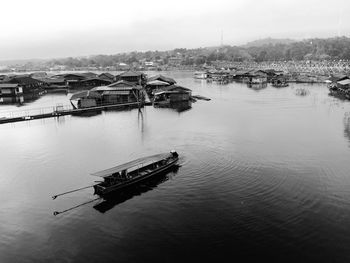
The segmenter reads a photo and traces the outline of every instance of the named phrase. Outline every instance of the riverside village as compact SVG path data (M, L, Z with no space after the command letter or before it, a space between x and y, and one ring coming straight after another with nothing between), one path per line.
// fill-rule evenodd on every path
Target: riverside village
M114 262L129 263L264 262L349 263L350 257L350 1L287 0L201 1L176 0L121 1L65 0L2 0L0 46L0 263L25 263L50 262L85 263Z
M101 72L97 70L93 71L82 71L78 68L66 73L61 73L38 71L4 74L0 75L0 103L21 105L27 102L33 101L48 93L58 93L69 94L70 105L53 104L49 111L43 110L38 114L31 114L27 108L26 113L20 116L19 111L13 113L9 112L0 117L0 123L13 122L41 118L56 117L69 114L79 114L111 108L120 108L141 107L151 105L158 107L177 107L182 110L191 108L191 103L200 100L210 100L210 98L204 97L199 94L192 94L191 89L180 84L174 79L166 75L166 71L153 67L157 63L145 61L143 65L149 70L157 70L150 76L134 67L113 75L110 71ZM266 87L269 82L271 86L278 88L286 87L291 83L327 83L330 95L350 100L350 78L346 73L350 71L350 66L345 62L332 65L316 62L296 65L285 63L267 63L263 64L253 63L225 63L217 61L211 66L203 65L192 70L193 78L210 82L214 82L220 85L226 85L232 82L246 83L249 88L260 89ZM298 94L306 94L307 90L297 89ZM177 64L169 64L173 67L180 66L178 58ZM122 63L123 68L128 64ZM192 72L188 69L184 71Z

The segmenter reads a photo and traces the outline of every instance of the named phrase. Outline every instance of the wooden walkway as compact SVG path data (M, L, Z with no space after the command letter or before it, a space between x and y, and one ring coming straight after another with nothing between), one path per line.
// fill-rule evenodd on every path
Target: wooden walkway
M141 107L142 105L138 102L135 102L131 103L117 104L109 105L105 105L93 107L78 109L65 109L62 107L54 107L52 108L52 112L47 113L29 114L23 114L20 116L12 117L10 113L10 117L4 117L0 115L0 124L11 123L16 122L27 121L31 120L49 118L62 116L69 115L77 115L89 112L93 112L110 109L115 109L123 107Z

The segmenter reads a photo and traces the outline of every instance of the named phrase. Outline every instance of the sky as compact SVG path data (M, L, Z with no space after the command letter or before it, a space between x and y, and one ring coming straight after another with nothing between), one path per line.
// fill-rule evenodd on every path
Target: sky
M204 0L200 1L184 0L126 0L122 1L116 0L1 0L0 30L0 60L9 60L39 58L52 58L84 56L99 54L114 54L122 52L156 50L170 50L176 48L194 48L220 45L223 35L223 44L232 45L239 45L251 41L268 37L300 39L315 37L323 38L338 36L350 36L350 0L344 0L226 0Z

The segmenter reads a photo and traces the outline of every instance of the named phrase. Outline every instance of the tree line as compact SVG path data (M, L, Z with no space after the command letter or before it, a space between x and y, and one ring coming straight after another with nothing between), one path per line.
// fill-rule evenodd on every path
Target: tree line
M227 45L218 47L211 47L191 49L179 48L168 51L156 51L119 53L114 55L95 55L87 57L70 57L66 58L49 60L44 62L44 65L50 67L58 65L64 65L68 67L86 67L90 66L105 67L114 66L120 63L133 64L140 64L145 61L151 61L155 62L159 65L167 65L170 59L174 57L180 58L180 65L192 65L197 66L205 64L209 64L215 61L227 61L238 62L251 61L255 62L272 61L294 61L311 60L315 61L336 60L350 60L350 38L346 37L337 37L324 39L316 38L286 43L280 43L276 42L262 45L232 46Z

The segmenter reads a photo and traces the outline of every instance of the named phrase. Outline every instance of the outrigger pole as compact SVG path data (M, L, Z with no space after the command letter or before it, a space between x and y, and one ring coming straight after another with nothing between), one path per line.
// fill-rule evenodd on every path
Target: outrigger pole
M53 214L55 216L69 211L84 205L94 202L102 198L103 197L100 197L96 198L92 200L85 202L75 206L62 211L54 211Z
M95 185L92 185L84 187L69 191L59 194L52 196L52 198L53 200L57 198L59 196L60 196L74 192L89 188L93 187Z

